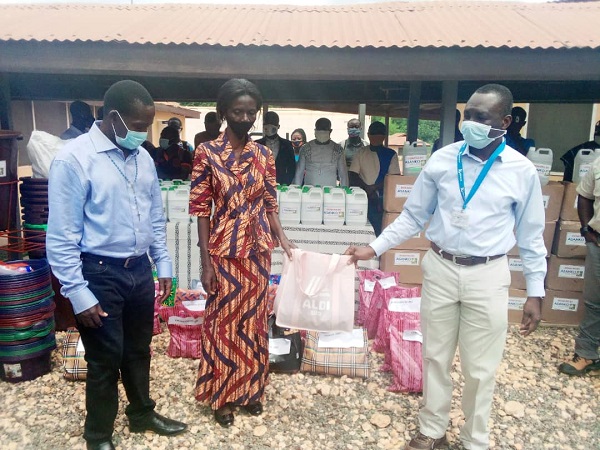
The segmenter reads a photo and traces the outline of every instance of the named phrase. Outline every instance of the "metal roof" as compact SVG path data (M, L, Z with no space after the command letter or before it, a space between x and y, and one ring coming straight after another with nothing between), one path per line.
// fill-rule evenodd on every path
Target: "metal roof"
M449 48L600 49L600 1L577 3L494 3L445 1L441 2L405 2L343 6L203 5L196 4L120 5L47 4L41 5L0 5L0 41L65 42L108 42L112 43L197 45L231 47L243 46L315 48Z

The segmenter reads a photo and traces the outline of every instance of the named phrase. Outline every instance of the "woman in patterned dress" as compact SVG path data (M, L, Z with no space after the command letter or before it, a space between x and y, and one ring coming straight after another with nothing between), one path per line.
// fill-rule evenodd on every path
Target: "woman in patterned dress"
M227 128L217 139L200 144L195 152L190 199L190 213L198 217L198 229L202 266L202 284L208 295L202 333L202 350L195 393L196 399L210 404L217 422L224 427L233 425L235 407L240 406L252 415L262 414L262 403L268 370L268 339L266 301L272 249L279 243L289 257L295 245L286 238L278 217L274 159L269 149L252 141L248 135L262 106L262 98L255 85L244 79L232 79L220 87L217 102L218 119L227 121ZM214 201L214 212L211 219L211 209Z

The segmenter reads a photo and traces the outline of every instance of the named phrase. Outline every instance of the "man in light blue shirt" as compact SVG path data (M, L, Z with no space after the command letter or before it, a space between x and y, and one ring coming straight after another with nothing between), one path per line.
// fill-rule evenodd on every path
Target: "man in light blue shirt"
M130 403L126 410L132 432L152 431L162 435L172 435L185 431L185 424L163 417L154 412L155 403L149 397L150 345L152 337L155 293L150 257L156 265L159 281L159 301L163 301L171 291L172 264L166 248L166 230L159 185L153 161L148 153L138 147L145 141L155 113L154 102L146 89L138 83L127 80L113 84L105 94L104 103L105 116L103 121L94 123L89 132L76 138L63 147L52 163L49 178L49 215L47 235L47 254L52 270L62 285L61 293L71 301L84 347L87 364L86 408L87 414L84 430L87 449L113 450L112 435L118 407L117 383L120 375Z
M422 231L426 223L431 220L426 235L433 247L422 260L423 277L421 315L423 339L423 406L419 415L420 431L406 446L407 450L439 449L448 447L445 435L452 399L452 380L450 372L458 344L465 381L462 403L465 419L460 438L465 448L471 450L489 449L488 423L493 397L496 370L502 359L507 328L508 293L510 278L506 254L515 244L515 230L527 285L528 299L524 305L521 332L525 337L535 330L540 320L546 270L546 252L542 236L544 228L544 210L540 184L536 169L530 161L505 143L503 136L511 121L512 95L505 86L490 84L479 88L467 102L461 128L465 141L457 142L442 148L433 154L418 178L400 216L368 247L349 247L345 254L352 255L351 261L372 259Z

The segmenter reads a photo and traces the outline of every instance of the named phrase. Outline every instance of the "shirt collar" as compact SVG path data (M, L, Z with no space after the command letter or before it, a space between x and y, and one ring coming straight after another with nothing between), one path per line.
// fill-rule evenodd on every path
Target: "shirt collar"
M513 161L519 158L520 154L516 150L510 151L511 148L507 146L498 156L497 161L504 162ZM470 148L467 144L466 150L463 155L468 155L472 159L478 162L483 162L480 158L470 153ZM465 142L460 142L459 149Z
M96 121L89 130L88 134L97 153L105 152L113 150L121 150L100 130L99 126L103 121ZM139 147L131 152L132 155L139 153Z

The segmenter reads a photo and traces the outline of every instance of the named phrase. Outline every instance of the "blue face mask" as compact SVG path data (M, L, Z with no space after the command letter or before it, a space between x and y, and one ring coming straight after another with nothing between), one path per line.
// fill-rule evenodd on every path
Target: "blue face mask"
M491 126L468 120L463 120L461 127L461 133L463 134L464 140L469 146L478 149L483 149L497 139L505 134L506 130L492 128ZM497 135L494 137L489 137L490 131L495 129Z
M347 132L349 137L359 137L360 135L361 129L359 128L347 128Z
M121 116L119 112L115 110L127 131L125 138L118 136L114 127L114 124L112 125L115 136L116 143L120 146L129 150L133 150L140 146L147 138L148 133L129 130Z

